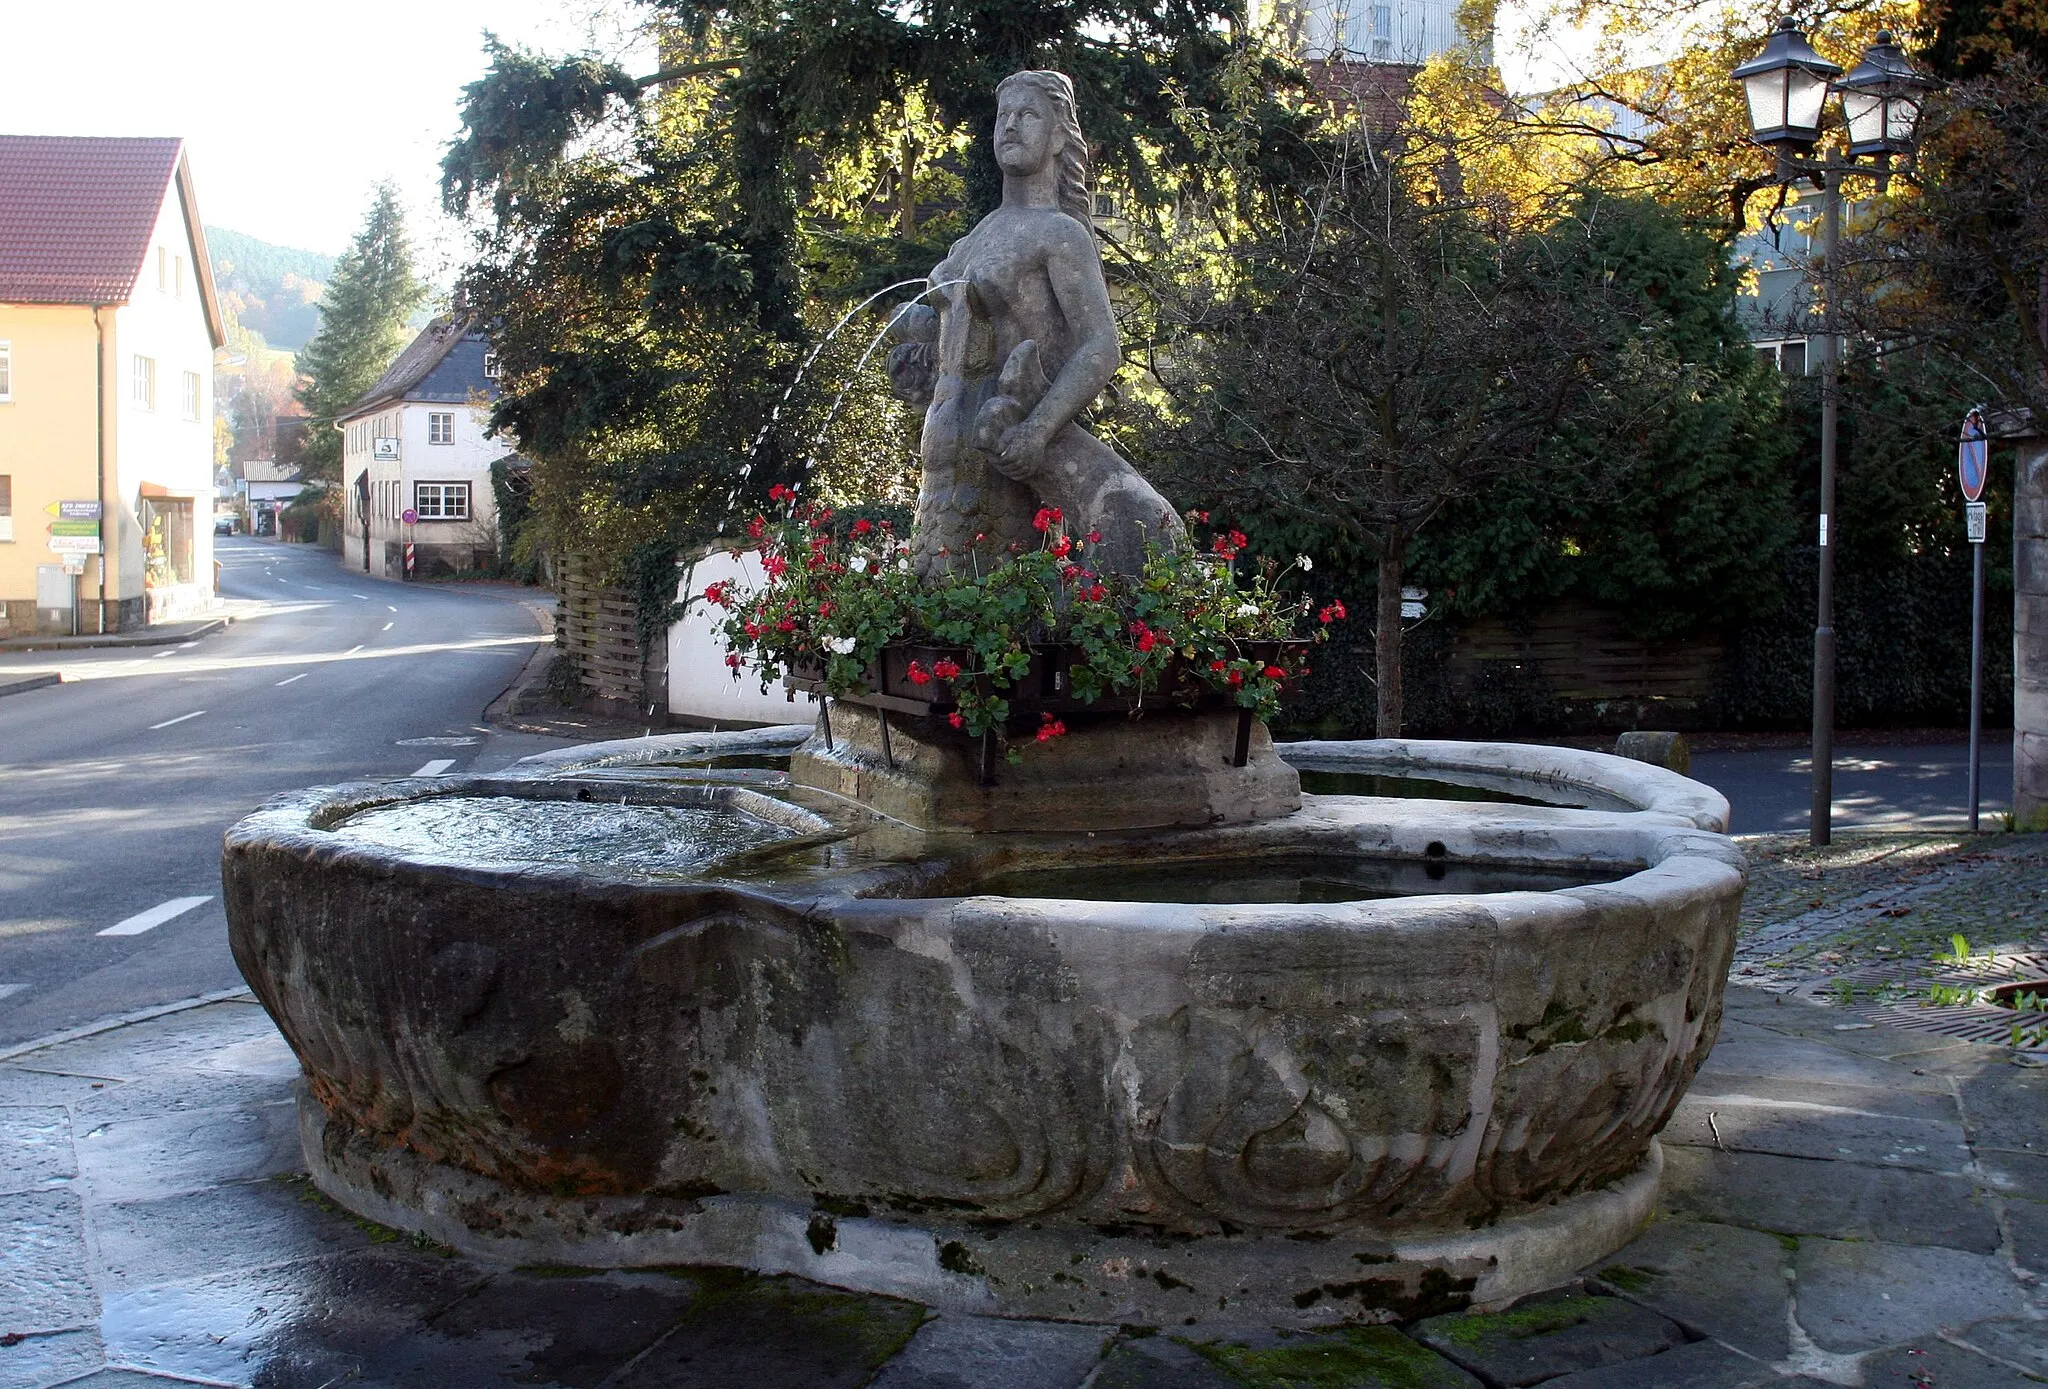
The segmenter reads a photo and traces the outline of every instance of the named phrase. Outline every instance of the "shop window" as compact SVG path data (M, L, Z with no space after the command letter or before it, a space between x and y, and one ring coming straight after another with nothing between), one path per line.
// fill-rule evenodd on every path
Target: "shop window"
M144 498L140 503L139 514L143 535L146 589L194 583L193 504L190 499Z

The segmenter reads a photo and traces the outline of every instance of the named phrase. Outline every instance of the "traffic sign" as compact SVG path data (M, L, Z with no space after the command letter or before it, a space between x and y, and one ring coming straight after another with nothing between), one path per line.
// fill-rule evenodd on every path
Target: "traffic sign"
M1982 544L1986 541L1987 527L1987 503L1973 501L1966 504L1966 524L1967 538L1971 544Z
M102 516L102 505L99 501L57 501L45 506L46 514L65 520L98 522Z
M52 534L48 540L48 548L52 553L101 554L101 540L96 530L87 536Z
M1961 487L1967 503L1977 503L1984 489L1988 476L1988 443L1983 416L1982 407L1974 407L1966 415L1962 425L1958 447L1958 474Z
M415 509L407 508L401 514L401 522L409 526L416 524L418 520L418 515Z

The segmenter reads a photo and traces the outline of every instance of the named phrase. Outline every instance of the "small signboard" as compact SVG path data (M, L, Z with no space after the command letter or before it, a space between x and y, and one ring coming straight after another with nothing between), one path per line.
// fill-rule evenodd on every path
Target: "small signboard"
M1405 620L1419 619L1425 616L1426 609L1423 602L1412 600L1404 600L1401 605L1401 617Z
M99 554L102 550L99 520L59 519L48 523L48 550L61 554Z
M401 518L402 523L409 526L418 523L418 515L416 509L408 508L401 513Z
M1966 504L1966 519L1967 537L1970 543L1981 544L1985 543L1987 532L1987 503L1973 501Z
M67 521L99 521L102 517L102 504L96 500L84 500L74 501L66 500L48 504L45 508L47 514Z
M83 553L67 552L62 554L62 568L67 575L77 576L83 574L85 557Z
M1979 501L1988 477L1988 443L1982 407L1974 407L1965 415L1961 430L1958 448L1958 477L1966 501L1973 504Z
M381 436L373 438L373 460L381 462L397 462L400 458L400 440L396 437Z

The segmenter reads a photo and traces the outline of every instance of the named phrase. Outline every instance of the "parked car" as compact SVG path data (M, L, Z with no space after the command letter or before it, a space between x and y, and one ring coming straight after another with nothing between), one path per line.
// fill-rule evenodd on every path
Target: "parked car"
M234 513L217 513L214 522L214 534L219 535L232 535L238 532L239 526L239 517Z

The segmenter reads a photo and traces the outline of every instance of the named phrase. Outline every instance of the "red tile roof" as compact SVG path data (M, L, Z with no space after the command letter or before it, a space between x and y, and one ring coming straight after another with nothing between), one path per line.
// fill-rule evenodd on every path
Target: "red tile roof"
M111 304L127 302L138 279L158 216L182 158L182 142L174 138L124 138L0 136L0 303Z

